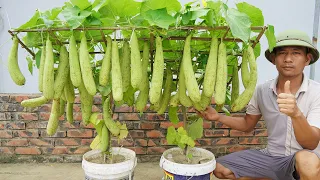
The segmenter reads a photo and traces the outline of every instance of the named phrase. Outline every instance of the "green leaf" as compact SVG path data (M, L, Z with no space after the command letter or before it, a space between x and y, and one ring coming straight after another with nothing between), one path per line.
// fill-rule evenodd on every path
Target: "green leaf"
M195 144L194 140L190 137L189 136L187 143L188 146L193 147L195 146Z
M268 25L268 29L266 30L265 35L267 37L269 48L269 50L271 53L276 45L276 38L274 32L274 26L270 25Z
M203 135L203 120L202 118L198 118L198 120L197 120L191 124L189 125L188 126L188 135L194 140L198 138L201 138Z
M226 20L229 26L234 37L239 38L243 41L246 42L248 41L250 36L251 30L251 24L250 19L246 14L242 13L237 10L233 8L229 8L227 12Z
M42 50L41 48L36 54L35 57L36 62L36 66L39 70L40 64L40 62Z
M151 10L149 10L146 12L144 14L145 19L148 20L149 24L152 25L156 25L162 28L168 29L169 25L175 23L175 18L174 18L168 14L166 9L164 7L163 9Z
M62 10L61 8L53 8L53 9L45 11L44 13L40 13L40 19L42 19L44 24L47 26L45 27L50 27L54 25L55 23L55 21L57 17Z
M26 29L30 28L35 27L40 16L39 10L36 10L35 14L31 17L29 21L17 28L18 29Z
M245 2L241 2L241 3L236 4L237 8L239 11L244 13L248 15L251 21L253 27L254 26L263 26L264 24L264 18L261 10L258 8Z
M71 2L74 6L78 6L81 10L83 10L90 6L91 5L89 1L87 0L70 0Z
M99 134L98 136L96 136L90 145L90 148L94 150L96 149L100 149L101 141Z
M177 134L177 133L174 127L172 126L170 126L167 130L167 132L166 139L169 145L174 145L175 143L176 138Z
M128 134L128 130L126 124L124 123L120 125L120 133L118 137L118 141L119 140L126 138ZM117 122L117 125L121 124L119 123L121 122Z
M190 11L192 14L192 15L190 20L195 20L199 18L200 17L208 15L207 14L210 9L206 9L200 8L202 9L198 9Z
M134 95L136 91L131 85L130 85L127 91L125 93L124 91L123 98L124 101L127 105L132 106L133 106L134 102Z
M256 58L258 58L260 56L261 52L261 45L259 41L255 46L254 49L254 53Z
M71 27L73 29L78 27L84 22L87 17L91 15L91 13L90 11L82 10L78 7L76 6L72 7L68 7L66 8L61 12L65 19Z
M181 9L181 5L178 0L150 0L143 2L141 7L141 11L142 13L147 11L151 9L152 10L160 9L164 8L168 9L167 10L170 14L174 12L179 12Z
M109 9L115 17L116 16L124 17L127 16L133 16L139 13L140 12L141 2L137 2L132 0L111 0L108 6L109 6Z
M98 90L102 96L108 96L110 94L111 90L111 85L108 84L107 86L100 86L99 84L97 88Z
M109 2L109 0L95 0L93 4L92 5L94 11L99 11L102 7L106 6Z
M213 10L215 15L218 16L216 15L220 14L221 7L222 3L221 1L208 1L207 3L207 7Z
M177 124L179 121L178 115L177 111L179 107L175 107L169 106L169 118L170 122L171 122L175 124Z
M223 105L222 110L227 116L230 116L231 114L228 109L224 106Z
M28 56L29 57L26 57L28 64L28 69L32 76L33 74L33 62L32 58Z

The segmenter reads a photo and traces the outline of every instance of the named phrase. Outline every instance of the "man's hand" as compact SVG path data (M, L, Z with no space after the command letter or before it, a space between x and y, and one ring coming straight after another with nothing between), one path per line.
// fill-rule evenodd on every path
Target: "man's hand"
M196 111L198 115L202 117L207 120L211 120L216 121L218 120L220 116L215 109L210 106L208 106L205 111Z
M300 115L301 113L296 103L296 99L294 95L291 93L290 88L290 81L286 81L284 87L284 93L280 93L278 96L277 102L279 107L280 112L281 112L291 117L296 117Z

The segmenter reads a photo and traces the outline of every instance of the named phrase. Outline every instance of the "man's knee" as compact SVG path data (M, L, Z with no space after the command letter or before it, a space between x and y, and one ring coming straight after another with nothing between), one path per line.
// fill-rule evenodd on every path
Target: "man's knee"
M235 177L232 171L229 169L225 167L219 163L218 164L217 162L216 167L214 171L214 175L218 178L223 179L227 178L230 179L235 179Z
M298 152L295 154L295 166L297 170L300 175L318 175L320 171L320 161L317 155L314 153L307 151L303 150Z

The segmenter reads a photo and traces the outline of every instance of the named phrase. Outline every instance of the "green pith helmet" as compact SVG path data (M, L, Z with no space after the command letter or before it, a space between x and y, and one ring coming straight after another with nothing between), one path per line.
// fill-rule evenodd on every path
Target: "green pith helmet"
M313 45L309 36L304 32L297 30L288 30L281 33L280 32L276 38L276 44L275 49L276 47L291 46L301 46L309 48L309 52L311 53L313 57L309 64L311 64L315 62L319 59L319 52ZM270 56L273 52L274 51L270 52L269 50L266 50L265 52L265 56L271 63L271 59Z

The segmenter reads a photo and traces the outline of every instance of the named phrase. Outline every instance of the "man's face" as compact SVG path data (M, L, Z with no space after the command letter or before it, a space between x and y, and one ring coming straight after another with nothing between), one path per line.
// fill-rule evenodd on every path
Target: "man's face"
M298 46L288 46L284 47L280 47L276 49L273 59L273 64L275 64L279 74L285 77L292 77L300 75L303 71L305 66L309 64L312 57L311 53L307 53L307 48Z

